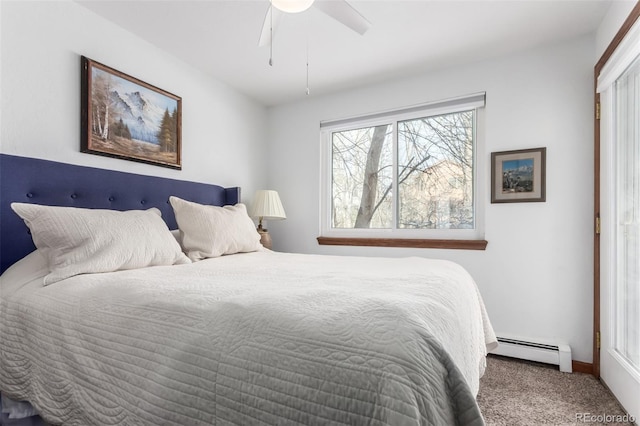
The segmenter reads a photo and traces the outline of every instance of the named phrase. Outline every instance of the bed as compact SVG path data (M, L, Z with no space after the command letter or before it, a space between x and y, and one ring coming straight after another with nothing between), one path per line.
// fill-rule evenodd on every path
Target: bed
M46 283L51 274L46 254L35 246L24 221L9 207L13 203L123 211L160 209L166 232L198 222L181 220L174 197L198 206L199 211L228 211L241 202L239 189L110 171L0 154L0 250L3 274L0 280L0 393L12 400L29 402L49 423L69 425L196 424L237 425L258 424L479 425L484 423L475 399L487 354L497 343L477 287L467 272L456 263L415 257L402 259L326 256L278 253L258 247L216 257L199 252L197 261L97 273L58 276L55 282ZM189 231L177 237L186 253Z

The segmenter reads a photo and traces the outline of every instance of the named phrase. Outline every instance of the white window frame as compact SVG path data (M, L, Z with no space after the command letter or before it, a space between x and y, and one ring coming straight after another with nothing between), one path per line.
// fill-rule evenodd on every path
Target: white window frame
M427 239L442 240L475 240L484 239L485 205L487 190L486 180L487 174L486 165L487 161L478 161L485 158L484 143L484 118L485 92L471 95L413 106L385 112L369 114L362 116L345 119L322 121L320 125L321 166L320 195L320 237L354 238ZM475 127L474 132L473 165L473 191L474 229L413 229L397 228L397 214L398 204L396 198L398 193L397 172L397 122L439 115L460 112L474 110ZM392 214L392 228L386 229L356 228L350 229L331 227L332 197L332 133L366 127L373 127L389 123L392 127L394 172L393 177L392 205L394 206Z

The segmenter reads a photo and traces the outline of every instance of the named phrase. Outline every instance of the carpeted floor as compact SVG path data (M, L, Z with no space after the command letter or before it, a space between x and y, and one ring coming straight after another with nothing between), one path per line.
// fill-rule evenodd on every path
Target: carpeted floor
M556 366L549 366L542 364L489 355L487 370L480 382L480 390L477 399L488 426L497 425L518 426L523 425L573 425L578 424L601 425L630 425L634 423L615 421L626 414L613 396L600 382L591 375L579 373L561 373Z

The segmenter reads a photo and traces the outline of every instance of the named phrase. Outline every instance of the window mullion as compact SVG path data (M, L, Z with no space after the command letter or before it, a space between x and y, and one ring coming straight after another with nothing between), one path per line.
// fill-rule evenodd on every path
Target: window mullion
M392 189L391 200L393 208L392 209L392 225L391 227L394 231L398 229L399 206L398 187L398 150L397 119L391 123L392 131L392 166L393 170L392 177Z

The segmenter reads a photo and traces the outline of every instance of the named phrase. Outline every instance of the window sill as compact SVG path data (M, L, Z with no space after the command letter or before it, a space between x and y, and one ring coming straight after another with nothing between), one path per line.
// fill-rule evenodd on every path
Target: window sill
M433 239L410 239L388 238L353 238L331 237L322 237L317 237L318 245L356 246L396 247L409 248L425 248L448 249L477 250L485 250L488 243L486 240L455 240Z

